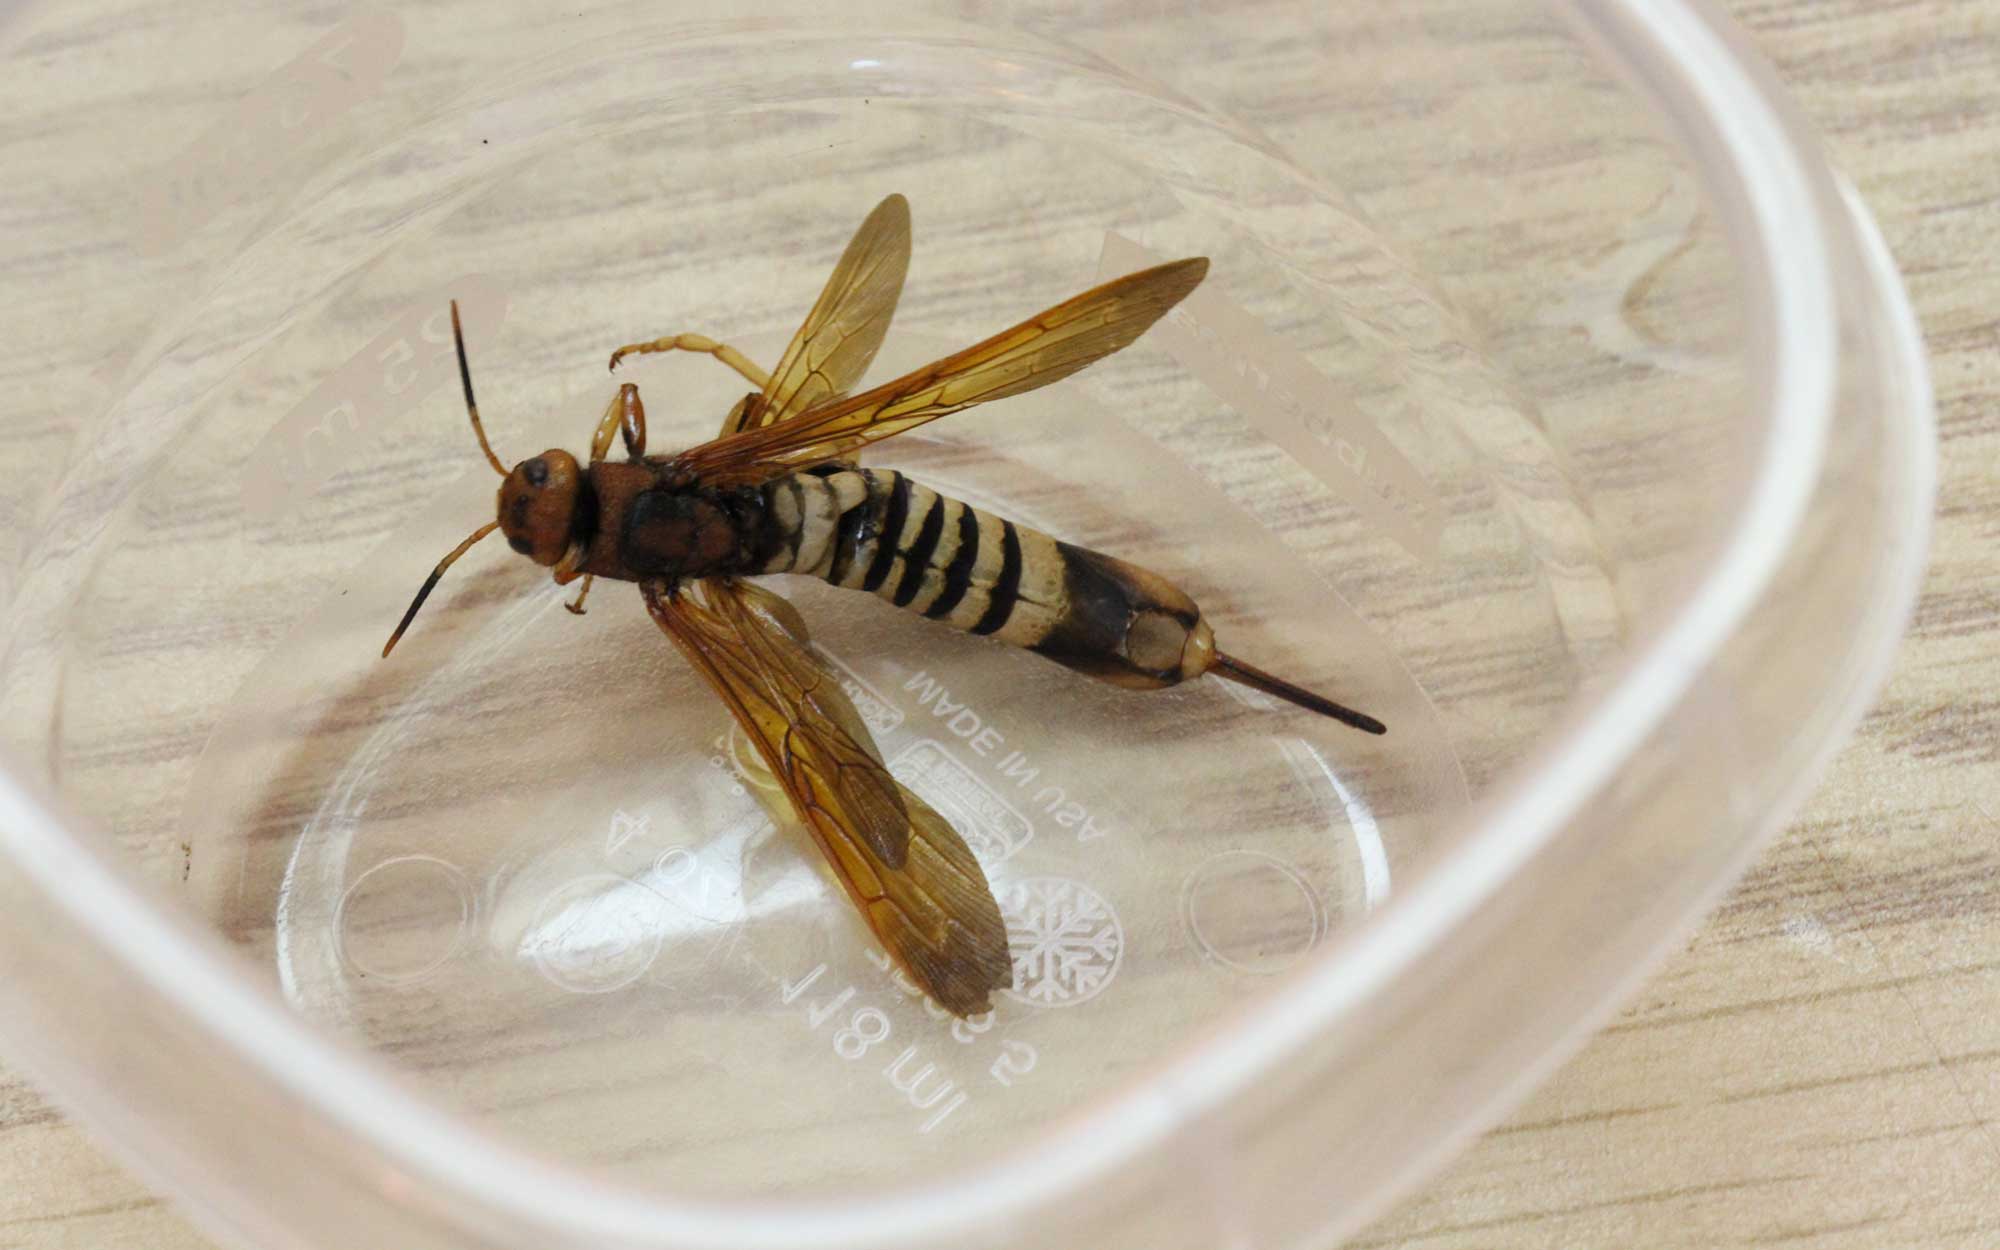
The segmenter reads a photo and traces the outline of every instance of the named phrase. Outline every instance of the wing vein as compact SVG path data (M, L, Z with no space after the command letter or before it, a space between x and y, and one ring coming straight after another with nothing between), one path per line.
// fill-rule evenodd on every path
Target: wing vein
M1154 267L1102 284L961 351L861 393L843 398L827 395L805 408L786 407L784 418L723 436L682 454L678 462L696 475L718 483L759 482L854 454L862 447L950 413L1051 384L1130 344L1191 291L1205 276L1207 260L1193 258ZM877 336L870 338L870 354L880 342Z
M723 701L764 757L795 815L821 849L831 870L896 961L941 1005L963 1016L989 1009L991 991L1013 983L1005 925L982 871L962 838L938 813L891 777L855 708L813 654L788 605L769 592L742 582L709 580L674 588L660 583L641 584L648 611Z

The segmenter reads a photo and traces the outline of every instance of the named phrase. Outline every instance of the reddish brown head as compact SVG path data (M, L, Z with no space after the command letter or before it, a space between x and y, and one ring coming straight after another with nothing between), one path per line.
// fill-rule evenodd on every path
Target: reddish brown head
M576 459L564 450L552 449L517 464L504 480L497 497L498 526L512 548L547 568L559 563L577 536L582 475Z
M594 520L594 507L575 458L556 448L518 464L510 473L494 453L486 437L473 394L457 303L451 302L451 316L456 354L468 417L487 461L503 479L497 502L498 519L479 528L437 564L412 601L381 652L387 657L448 568L471 547L496 529L503 531L514 549L545 566L557 566Z

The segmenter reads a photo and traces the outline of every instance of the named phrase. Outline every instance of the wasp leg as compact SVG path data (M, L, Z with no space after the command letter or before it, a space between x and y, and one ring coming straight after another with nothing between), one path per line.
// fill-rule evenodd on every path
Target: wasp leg
M696 333L681 333L622 347L610 354L610 369L615 370L626 355L657 353L679 350L711 355L743 376L761 391L769 382L768 374L733 347Z
M594 465L604 460L614 433L621 433L630 459L636 461L643 457L647 437L644 408L636 384L623 383L600 419L591 441L590 463ZM554 571L555 580L563 585L578 576L575 566L582 562L583 548L578 546L567 552ZM584 602L594 581L594 574L581 574L583 584L575 599L565 604L566 609L576 615L585 615Z
M739 431L747 427L749 414L753 405L762 398L759 392L750 392L735 404L723 421L719 436L725 436Z
M614 432L621 433L629 458L635 461L643 457L647 439L644 407L635 384L623 383L601 418L592 437L589 463L600 463L608 452Z
M581 577L583 585L575 599L565 604L566 609L576 615L584 615L583 603L594 580L594 574L582 572L580 567L587 557L588 545L581 542L574 542L552 570L552 577L557 585L566 585Z

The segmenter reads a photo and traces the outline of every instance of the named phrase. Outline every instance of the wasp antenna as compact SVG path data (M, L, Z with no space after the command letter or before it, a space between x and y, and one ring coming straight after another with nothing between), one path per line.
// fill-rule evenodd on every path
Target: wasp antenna
M1386 733L1386 727L1381 721L1287 682L1246 663L1218 651L1212 668L1218 675L1371 734L1381 735Z
M450 302L451 318L458 366L465 401L471 423L481 448L492 467L504 479L507 475L507 470L490 446L479 416L470 379L467 357L460 321L458 306L455 299Z
M457 546L454 550L441 560L425 581L384 646L381 654L385 659L409 626L417 613L445 572L454 562L475 544L498 528L497 520L481 527Z

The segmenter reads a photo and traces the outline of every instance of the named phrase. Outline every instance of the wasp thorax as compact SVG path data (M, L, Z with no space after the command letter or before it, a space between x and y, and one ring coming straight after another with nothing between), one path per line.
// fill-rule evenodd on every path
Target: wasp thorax
M556 566L570 546L576 519L581 474L573 456L557 448L516 464L498 491L498 524L513 550L545 566Z
M664 490L646 491L635 499L625 519L622 549L626 565L643 574L676 577L698 577L735 568L745 557L745 532L738 520L719 500L699 492Z

